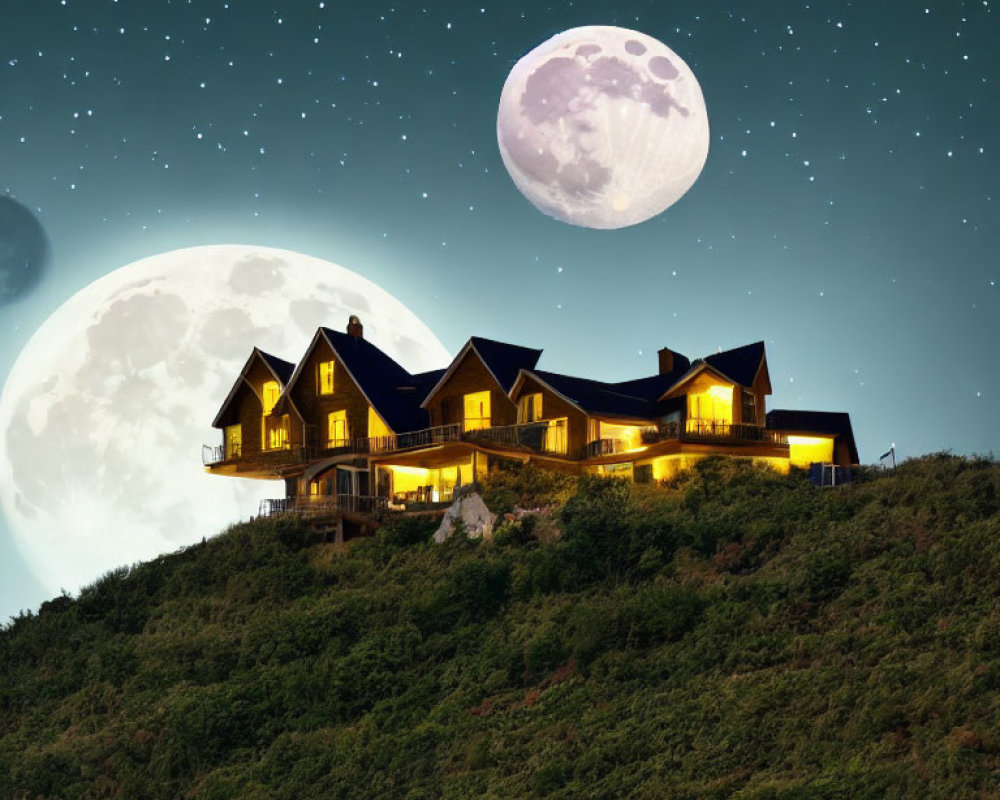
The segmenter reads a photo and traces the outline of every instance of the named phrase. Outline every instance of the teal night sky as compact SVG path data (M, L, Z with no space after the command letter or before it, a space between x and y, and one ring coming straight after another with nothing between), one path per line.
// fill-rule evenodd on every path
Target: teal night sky
M0 270L20 252L42 253L21 211L29 210L48 240L46 266L28 270L21 294L0 293L0 383L35 330L74 292L117 267L156 253L197 244L244 243L288 248L334 261L373 280L407 304L454 353L473 334L544 349L542 368L612 381L652 374L662 345L694 357L764 339L774 390L769 406L851 412L862 461L871 464L894 441L900 458L940 450L983 454L1000 451L1000 378L995 353L1000 334L1000 102L1000 27L992 2L851 3L679 2L426 3L258 2L254 0L0 0ZM711 124L711 147L702 177L678 204L649 222L614 232L576 228L542 215L516 191L502 164L496 142L496 107L507 72L524 53L563 29L596 23L633 28L662 40L685 60L701 82ZM45 600L0 521L0 620Z

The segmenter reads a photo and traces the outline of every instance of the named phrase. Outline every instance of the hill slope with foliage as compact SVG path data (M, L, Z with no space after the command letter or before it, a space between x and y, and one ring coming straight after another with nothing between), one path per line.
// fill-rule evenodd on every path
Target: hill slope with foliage
M1000 464L941 455L907 462L895 471L831 491L735 462L709 459L670 490L594 478L560 479L530 470L497 478L485 490L492 507L556 501L556 512L501 526L493 542L427 543L428 523L400 521L342 550L316 541L302 524L275 519L240 525L203 544L106 576L76 598L58 597L0 630L0 798L468 798L473 797L822 799L995 797L1000 786Z

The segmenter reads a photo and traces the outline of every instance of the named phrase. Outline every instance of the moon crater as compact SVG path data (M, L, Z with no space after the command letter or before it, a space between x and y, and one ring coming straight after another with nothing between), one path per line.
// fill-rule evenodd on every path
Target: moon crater
M244 481L204 474L200 446L219 443L219 432L209 426L255 346L292 362L300 358L319 325L342 329L351 314L361 314L366 337L413 372L439 368L450 360L442 344L403 304L370 281L336 264L285 250L229 245L198 247L161 254L111 272L70 298L37 330L19 356L0 395L0 506L16 543L38 579L54 593L61 588L73 591L113 567L152 557L219 532L234 521L256 513L259 499L283 495L283 487L266 481Z
M596 228L618 228L644 221L671 206L694 184L707 158L709 138L707 112L698 82L683 60L661 42L642 33L619 28L594 26L569 30L536 47L514 66L504 85L498 113L497 132L501 156L517 188L543 212L569 223Z

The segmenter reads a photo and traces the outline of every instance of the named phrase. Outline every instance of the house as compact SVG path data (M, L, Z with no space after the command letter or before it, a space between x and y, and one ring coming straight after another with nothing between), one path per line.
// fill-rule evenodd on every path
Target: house
M270 502L264 512L291 508L328 511L359 518L380 510L424 508L449 501L457 487L479 480L492 465L508 461L532 462L552 470L623 476L638 482L667 481L709 454L749 456L782 471L819 464L849 467L859 461L848 414L766 409L766 398L772 391L763 341L692 360L666 347L658 351L658 372L652 376L612 383L537 369L542 351L472 336L446 369L412 374L364 338L362 323L353 315L344 333L320 327L296 366L255 348L212 424L222 432L222 444L202 450L206 470L212 474L285 481L285 497Z

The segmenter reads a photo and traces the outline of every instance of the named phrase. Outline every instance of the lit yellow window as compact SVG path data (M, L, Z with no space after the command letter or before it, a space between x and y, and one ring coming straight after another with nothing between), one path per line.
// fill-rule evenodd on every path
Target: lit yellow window
M833 462L833 438L788 435L787 439L789 444L789 460L792 465L807 468L812 463L823 463L827 464Z
M285 449L288 445L288 432L289 418L287 414L280 417L268 417L264 419L264 449Z
M464 431L486 429L491 427L490 396L490 391L483 391L464 395Z
M732 408L733 390L732 386L712 385L701 391L688 393L688 429L690 433L704 429L715 429L722 425L730 425L732 421Z
M549 420L545 432L545 450L552 453L563 454L567 454L567 438L568 418L560 418L558 419Z
M234 424L236 425L227 426L224 430L225 456L228 459L239 458L241 455L242 439L241 424Z
M341 410L328 414L328 426L327 448L343 447L348 444L348 428L346 414L346 410Z
M277 381L266 381L262 387L262 393L263 415L269 414L276 404L280 396L280 388Z
M319 363L318 390L321 395L334 394L334 382L335 362L331 360Z
M541 420L542 416L542 393L533 393L520 396L518 403L518 423L526 423Z

